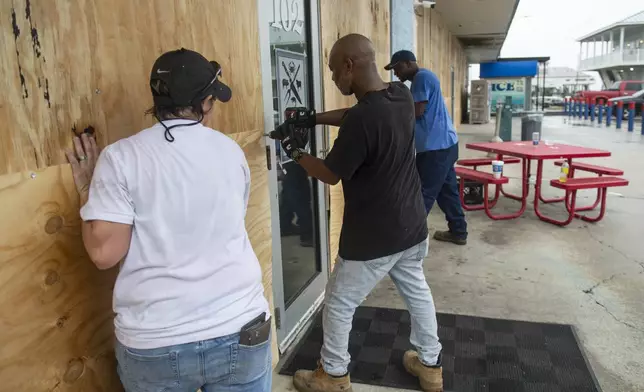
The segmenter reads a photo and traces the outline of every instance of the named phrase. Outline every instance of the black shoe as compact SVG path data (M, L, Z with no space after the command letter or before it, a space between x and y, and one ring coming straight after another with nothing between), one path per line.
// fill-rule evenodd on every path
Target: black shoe
M436 241L448 242L459 245L465 245L467 244L467 240L466 238L457 236L452 233L448 231L436 231L433 237Z

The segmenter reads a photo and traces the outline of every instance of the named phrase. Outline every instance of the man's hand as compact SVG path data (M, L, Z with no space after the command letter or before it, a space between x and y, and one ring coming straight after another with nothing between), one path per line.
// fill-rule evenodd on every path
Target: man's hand
M306 145L306 140L301 137L297 137L298 133L294 133L294 134L286 136L281 142L282 147L286 155L297 162L301 156L304 152L303 150Z
M301 107L299 108L287 108L286 111L292 110L296 112L293 117L286 120L286 122L295 126L299 128L314 128L317 124L316 115L316 111L313 109L309 109Z
M427 101L422 101L424 102L415 102L414 106L415 108L415 117L418 118L422 117L424 115L427 104Z
M81 198L81 204L87 201L90 184L99 154L99 150L94 137L84 133L80 137L75 136L73 140L74 148L75 152L70 149L66 150L67 159L71 165L74 181L78 192Z

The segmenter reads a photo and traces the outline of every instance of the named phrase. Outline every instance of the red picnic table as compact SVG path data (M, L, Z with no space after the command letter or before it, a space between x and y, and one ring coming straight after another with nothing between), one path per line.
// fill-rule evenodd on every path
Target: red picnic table
M529 178L531 170L531 160L537 160L537 166L534 203L534 209L536 214L541 220L561 226L569 224L575 216L593 222L602 218L605 210L606 194L606 187L627 185L628 181L614 177L597 177L593 178L569 179L569 183L575 181L574 184L561 183L557 180L552 180L551 185L566 190L566 196L547 200L541 194L541 185L543 174L543 160L552 160L565 159L570 163L572 175L572 159L606 157L611 156L611 152L598 149L555 143L548 143L540 142L537 146L530 142L471 143L465 146L470 149L484 152L497 154L499 160L503 160L503 156L516 157L522 159L522 194L518 196L510 194L503 190L502 184L507 183L508 179L504 177L495 180L490 177L488 182L497 185L494 199L488 205L487 184L485 186L485 192L484 207L488 215L493 219L512 219L521 216L526 208L529 191ZM515 213L506 215L492 215L488 208L494 206L499 196L499 191L505 196L521 202L521 209ZM543 215L539 208L539 202L548 203L565 202L569 215L568 219L561 221ZM581 189L598 189L598 199L593 207L575 208L576 191ZM595 208L601 199L602 203L602 210L598 218L591 218L580 216L577 212Z

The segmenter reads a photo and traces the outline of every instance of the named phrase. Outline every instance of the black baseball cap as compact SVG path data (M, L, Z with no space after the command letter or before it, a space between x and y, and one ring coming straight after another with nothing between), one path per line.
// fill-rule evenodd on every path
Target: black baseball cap
M416 62L417 60L413 52L406 50L401 50L396 52L392 55L390 63L383 68L388 71L392 69L399 63L405 61L411 61Z
M155 106L174 106L185 107L194 105L210 95L222 102L227 102L231 99L232 93L230 88L219 80L222 73L221 66L215 61L210 61L197 52L183 48L167 52L161 55L155 62L151 71L150 80L150 85L152 92Z

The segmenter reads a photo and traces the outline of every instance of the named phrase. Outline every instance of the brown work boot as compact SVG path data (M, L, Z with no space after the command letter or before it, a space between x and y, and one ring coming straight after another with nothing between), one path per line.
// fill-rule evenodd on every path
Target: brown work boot
M436 231L433 237L436 240L444 242L450 242L459 245L466 245L467 243L467 239L462 237L457 236L454 234L448 231Z
M424 365L420 360L417 351L409 350L404 354L403 363L406 370L411 374L419 378L422 391L427 392L443 392L443 387L442 368L440 365L440 358L438 366L429 367Z
M307 370L299 370L294 374L293 383L297 391L302 392L351 392L353 391L350 380L349 374L341 377L334 377L326 373L321 364L319 363L317 369L313 371Z

